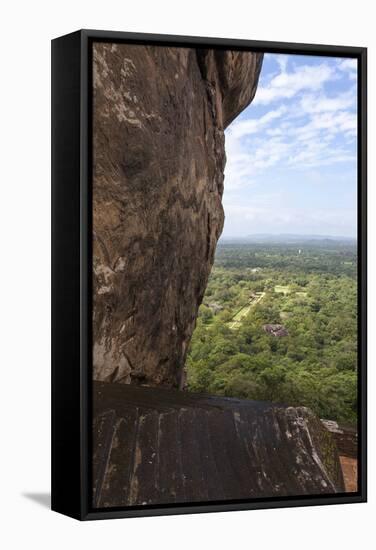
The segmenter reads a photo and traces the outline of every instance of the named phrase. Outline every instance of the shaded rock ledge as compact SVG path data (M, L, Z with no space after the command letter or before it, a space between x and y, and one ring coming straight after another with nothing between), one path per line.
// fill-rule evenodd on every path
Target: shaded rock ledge
M288 407L259 402L206 396L178 391L154 388L141 388L129 385L94 382L93 465L93 507L105 507L214 501L306 495L331 494L344 491L343 479L336 446L332 435L309 410L303 407Z

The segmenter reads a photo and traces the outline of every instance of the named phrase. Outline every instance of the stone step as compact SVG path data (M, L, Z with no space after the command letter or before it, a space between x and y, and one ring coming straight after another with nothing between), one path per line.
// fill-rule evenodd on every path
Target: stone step
M93 386L94 391L93 456L93 505L100 508L108 507L215 501L322 494L344 491L343 479L336 446L333 437L310 410L302 407L294 408L269 403L201 395L180 391L95 382Z

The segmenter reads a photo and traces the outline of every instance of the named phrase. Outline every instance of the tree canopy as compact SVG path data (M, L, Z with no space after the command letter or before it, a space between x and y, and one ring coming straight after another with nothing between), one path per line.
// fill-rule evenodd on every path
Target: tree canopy
M226 244L219 245L214 266L200 312L187 359L188 390L213 394L307 406L321 417L355 423L357 415L357 312L356 247L348 245L319 246L251 245ZM265 333L264 324L283 324L288 334L280 337Z

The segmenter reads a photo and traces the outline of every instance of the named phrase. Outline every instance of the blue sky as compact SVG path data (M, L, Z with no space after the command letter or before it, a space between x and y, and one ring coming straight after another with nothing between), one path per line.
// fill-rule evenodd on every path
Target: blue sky
M227 163L225 171L225 190L223 200L226 218L223 237L244 236L256 233L288 233L326 235L356 236L357 134L356 61L351 59L273 54L265 54L259 84L254 101L226 130L226 145Z

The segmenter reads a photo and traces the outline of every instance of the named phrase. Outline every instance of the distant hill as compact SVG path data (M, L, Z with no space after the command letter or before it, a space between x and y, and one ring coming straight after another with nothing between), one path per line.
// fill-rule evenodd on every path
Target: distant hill
M277 244L312 243L319 243L323 244L326 242L331 243L338 242L350 244L356 244L356 238L352 237L324 235L311 235L289 234L265 234L262 233L258 234L253 234L242 237L237 237L225 236L221 237L220 242L223 243L229 242L236 243L255 243L266 244L273 243Z

